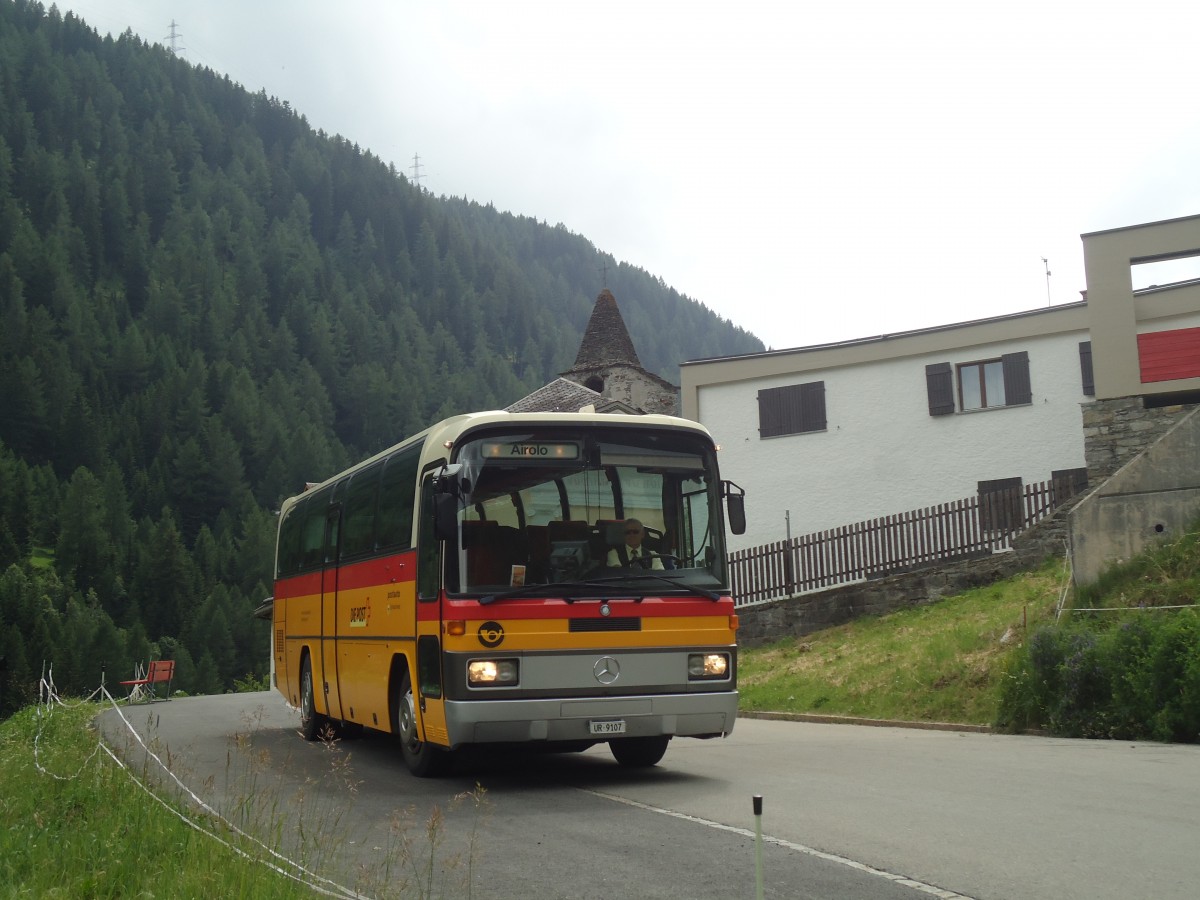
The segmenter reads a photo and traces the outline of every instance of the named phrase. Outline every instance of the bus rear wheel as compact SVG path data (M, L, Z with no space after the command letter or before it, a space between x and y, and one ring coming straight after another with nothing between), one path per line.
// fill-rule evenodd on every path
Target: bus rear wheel
M323 715L316 712L311 660L309 656L305 655L301 664L300 681L300 733L305 740L312 741L316 740L328 723L328 719Z
M664 757L671 736L662 736L658 737L640 737L609 740L610 751L620 766L630 768L642 768L654 766Z
M401 676L400 688L397 693L394 719L404 761L411 773L418 778L434 777L444 772L448 765L450 757L447 752L420 740L417 725L416 701L410 677L406 667Z

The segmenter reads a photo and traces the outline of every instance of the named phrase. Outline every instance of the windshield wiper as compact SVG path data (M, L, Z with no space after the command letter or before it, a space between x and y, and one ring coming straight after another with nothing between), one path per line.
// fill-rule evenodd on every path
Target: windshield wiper
M497 601L525 596L533 596L552 589L559 589L578 586L609 587L610 583L619 579L600 578L602 579L589 579L578 581L563 581L540 584L532 584L493 594L482 596L479 600L480 605L487 605ZM569 604L580 598L564 595L562 599Z
M603 575L583 581L560 581L553 584L539 584L529 585L530 588L564 587L576 584L592 587L604 587L618 583L623 584L633 581L643 581L650 579L663 582L680 591L689 591L712 600L721 600L721 595L713 591L658 572L643 570L624 570L618 575ZM480 599L479 603L490 603L495 600L501 600L521 594L529 588L516 588L501 594L496 594ZM574 598L565 597L566 602L571 603Z
M632 580L656 580L667 584L679 590L697 593L713 601L720 601L721 595L705 588L656 572L644 571L624 571L620 574L607 575L578 581L564 581L527 585L507 591L483 596L479 601L480 605L488 605L497 601L519 597L535 595L548 590L579 586L586 587L610 587L616 585L622 585ZM578 598L564 595L563 600L568 603L573 603Z
M678 589L697 593L716 602L721 599L721 595L705 588L690 584L682 580L652 571L644 570L639 572L632 572L626 575L614 576L612 580L620 580L627 581L631 579L652 579L666 583Z

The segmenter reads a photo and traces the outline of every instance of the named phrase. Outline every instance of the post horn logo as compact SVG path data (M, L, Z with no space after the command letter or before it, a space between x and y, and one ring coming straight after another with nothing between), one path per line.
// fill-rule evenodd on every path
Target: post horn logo
M478 637L482 645L489 648L498 646L504 641L504 631L503 627L500 623L493 621L489 621L480 625L478 632Z

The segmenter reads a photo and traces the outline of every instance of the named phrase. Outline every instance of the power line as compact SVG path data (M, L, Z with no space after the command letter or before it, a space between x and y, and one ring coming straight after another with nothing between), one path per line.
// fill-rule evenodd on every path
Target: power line
M419 188L421 179L425 177L420 171L419 154L414 154L413 158L412 173L412 180Z

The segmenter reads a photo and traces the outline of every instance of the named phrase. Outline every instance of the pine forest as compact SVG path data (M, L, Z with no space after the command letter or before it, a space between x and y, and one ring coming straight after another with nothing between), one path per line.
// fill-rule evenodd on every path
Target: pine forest
M507 406L571 367L605 267L644 367L677 382L680 360L763 350L761 341L632 264L616 261L579 234L462 198L431 195L349 137L326 134L286 102L254 92L134 36L103 37L75 16L25 0L0 0L0 717L28 703L48 665L61 692L79 693L132 676L135 665L156 657L176 659L176 688L211 694L264 683L268 667L268 625L252 612L270 594L276 511L282 499L450 414Z

